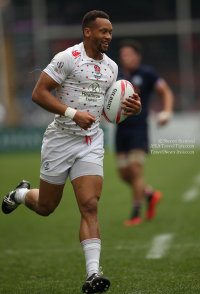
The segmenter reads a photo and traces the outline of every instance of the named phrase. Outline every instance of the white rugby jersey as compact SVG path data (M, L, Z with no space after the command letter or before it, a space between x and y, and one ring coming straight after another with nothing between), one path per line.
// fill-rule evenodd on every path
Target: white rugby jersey
M47 74L55 80L59 85L56 90L57 99L61 101L64 104L79 111L85 111L89 112L95 116L96 120L88 130L81 129L74 121L64 116L55 115L54 121L54 125L62 131L73 134L86 136L94 135L97 131L99 127L101 115L104 103L105 94L108 88L116 81L118 73L118 65L105 54L103 54L103 60L95 60L87 56L85 50L83 42L58 53L44 70Z

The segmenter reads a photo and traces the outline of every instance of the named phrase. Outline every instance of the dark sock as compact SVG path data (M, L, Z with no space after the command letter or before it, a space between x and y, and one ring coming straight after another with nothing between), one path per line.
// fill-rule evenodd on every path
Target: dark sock
M150 187L146 188L146 191L145 191L147 202L149 203L152 198L153 194L153 190L152 187Z
M132 211L131 219L135 218L140 216L141 202L142 201L135 201L134 204L133 213Z
M152 192L151 194L149 194L146 196L147 200L148 204L152 198L153 194Z

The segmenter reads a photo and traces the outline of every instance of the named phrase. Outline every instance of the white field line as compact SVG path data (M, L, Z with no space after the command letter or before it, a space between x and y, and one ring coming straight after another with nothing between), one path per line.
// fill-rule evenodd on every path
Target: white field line
M198 174L194 177L193 183L194 181L195 186L192 187L183 194L182 199L183 201L188 202L195 200L199 195L200 193L200 188L196 186L200 186L200 173Z
M15 250L11 249L3 250L0 251L0 256L5 255L15 255L34 254L41 254L43 255L44 253L55 254L61 254L65 253L67 254L79 251L81 251L77 248L54 248L50 249L31 249ZM121 251L128 251L133 252L141 249L145 249L149 248L149 245L147 244L140 245L136 244L138 245L132 245L128 246L119 245L115 247L116 250ZM199 243L184 243L179 244L173 244L173 248L198 248L199 250ZM106 247L105 246L104 251L112 251L113 253L113 247ZM170 235L173 237L172 234L167 234ZM162 236L164 235L159 235Z
M16 250L10 249L2 250L0 251L0 255L5 255L5 254L10 255L14 255L33 254L45 254L43 253L52 254L52 253L55 254L65 253L67 254L75 252L80 249L77 248L79 247L73 247L72 245L72 248L61 248L43 249L28 249ZM116 246L116 250L122 250L122 251L126 250L131 251L135 251L142 248L144 249L148 248L148 247L147 243L146 245L125 245L127 246L120 245ZM103 249L106 251L113 251L113 247L107 247Z
M183 201L187 202L192 201L197 198L197 197L199 194L199 189L197 187L193 187L191 188L187 191L184 193L182 197Z
M164 255L169 247L173 237L173 234L162 234L157 236L153 239L152 246L147 255L146 256L147 259L158 259L164 256Z

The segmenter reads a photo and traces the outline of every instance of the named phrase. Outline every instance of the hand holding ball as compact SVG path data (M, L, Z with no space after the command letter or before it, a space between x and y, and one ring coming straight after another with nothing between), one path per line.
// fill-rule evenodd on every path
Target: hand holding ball
M113 123L119 123L125 119L126 119L128 115L137 114L141 113L140 112L140 107L138 109L138 100L140 105L140 100L139 95L135 94L133 85L129 82L125 80L119 80L114 83L108 90L105 97L104 107L103 112L104 116L108 122ZM135 100L134 100L137 105L136 106L133 104L133 99L137 99ZM134 95L135 97L132 96Z

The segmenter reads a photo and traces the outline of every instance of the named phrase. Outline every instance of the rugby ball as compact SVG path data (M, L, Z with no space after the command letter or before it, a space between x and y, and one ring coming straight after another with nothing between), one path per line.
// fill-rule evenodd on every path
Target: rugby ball
M132 84L129 81L125 80L118 80L110 87L106 93L105 98L103 112L103 114L106 120L111 123L120 123L129 116L121 113L126 111L120 107L124 106L123 105L122 102L127 98L131 98L134 93L134 88Z

